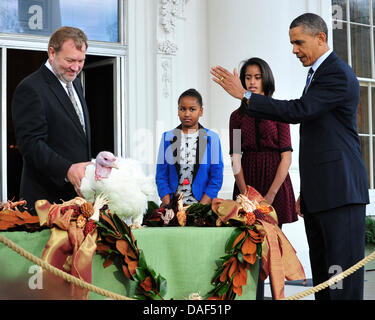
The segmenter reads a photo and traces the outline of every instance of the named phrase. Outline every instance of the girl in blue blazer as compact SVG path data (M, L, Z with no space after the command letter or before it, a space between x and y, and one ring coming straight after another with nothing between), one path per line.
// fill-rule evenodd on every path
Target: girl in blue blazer
M223 182L223 165L221 145L219 137L216 133L201 126L198 121L203 113L202 98L199 92L194 89L190 89L181 94L178 100L178 115L181 123L177 128L163 133L159 148L156 175L156 182L159 196L163 205L168 205L173 195L177 193L183 195L183 204L187 205L198 202L205 204L211 203L212 199L216 198Z

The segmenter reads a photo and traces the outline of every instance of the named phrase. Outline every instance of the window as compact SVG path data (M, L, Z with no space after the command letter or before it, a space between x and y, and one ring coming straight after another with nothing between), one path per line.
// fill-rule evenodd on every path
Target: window
M119 42L119 7L118 0L74 0L0 0L0 32L7 33L12 33L29 34L47 36L51 35L60 26L67 25L81 28L86 34L89 40L93 40L109 42Z
M375 145L375 61L374 48L375 26L375 0L332 0L333 30L333 47L336 53L352 67L357 76L360 83L360 101L357 120L358 126L358 130L361 141L362 149L362 155L367 167L369 183L369 188L374 190L374 177L375 159L374 155Z

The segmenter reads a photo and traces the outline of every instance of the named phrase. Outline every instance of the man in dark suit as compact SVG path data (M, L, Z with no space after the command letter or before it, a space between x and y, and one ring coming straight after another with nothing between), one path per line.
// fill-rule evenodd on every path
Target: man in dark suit
M34 204L36 200L46 199L52 203L70 200L76 196L79 191L80 182L85 173L85 169L91 158L89 113L85 101L81 84L77 76L84 64L87 47L87 37L80 29L69 27L61 27L51 36L48 46L48 61L38 70L21 81L14 93L12 104L12 117L15 129L16 140L23 158L23 166L20 190L20 197L26 200L31 213L35 214Z
M299 162L301 186L297 207L304 219L307 238L309 246L313 280L314 286L322 283L339 272L344 271L362 259L364 255L365 231L365 206L369 203L368 184L366 170L361 154L360 140L357 133L357 113L359 102L359 83L351 68L329 49L327 42L327 27L323 19L315 14L308 13L298 17L291 23L289 33L290 41L293 46L293 52L305 67L311 66L302 98L288 101L277 100L243 90L236 69L233 74L219 66L211 69L215 81L219 84L230 94L245 103L249 114L269 119L291 123L300 123L300 141ZM315 299L363 299L364 270L362 268L337 284L315 294Z

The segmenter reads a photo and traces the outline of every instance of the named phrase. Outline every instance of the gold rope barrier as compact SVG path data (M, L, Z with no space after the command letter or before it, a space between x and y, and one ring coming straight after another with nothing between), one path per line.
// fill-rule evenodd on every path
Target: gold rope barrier
M108 297L112 299L119 300L134 300L134 299L111 292L107 290L103 289L81 280L53 266L28 252L7 238L0 234L0 242L4 243L7 246L14 251L46 270L53 273L53 274L62 278L66 281L70 282L80 287L96 293L100 295Z
M282 299L283 300L296 300L300 299L317 292L326 288L338 282L356 271L375 258L375 251L374 251L366 257L348 269L343 272L316 286L312 288L302 292L286 298Z
M22 256L50 272L62 278L66 281L71 282L80 287L109 298L117 300L134 300L134 299L111 292L88 283L77 278L53 266L28 252L7 238L0 234L0 241L13 250ZM298 300L324 289L342 280L362 267L375 258L375 251L348 269L324 282L310 289L283 299L281 300Z

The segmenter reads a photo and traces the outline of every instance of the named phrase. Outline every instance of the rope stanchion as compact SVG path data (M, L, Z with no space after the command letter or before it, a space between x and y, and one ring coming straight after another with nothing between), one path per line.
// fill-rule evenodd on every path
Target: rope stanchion
M375 251L374 251L366 257L354 265L343 272L318 285L312 288L294 295L283 299L281 300L298 300L317 292L322 290L342 280L356 271L375 258Z
M136 300L131 298L114 293L107 290L103 289L81 280L53 266L32 254L28 252L7 238L0 234L0 241L11 249L32 262L55 275L60 277L67 281L72 283L81 288L86 289L93 292L106 297L116 300Z

